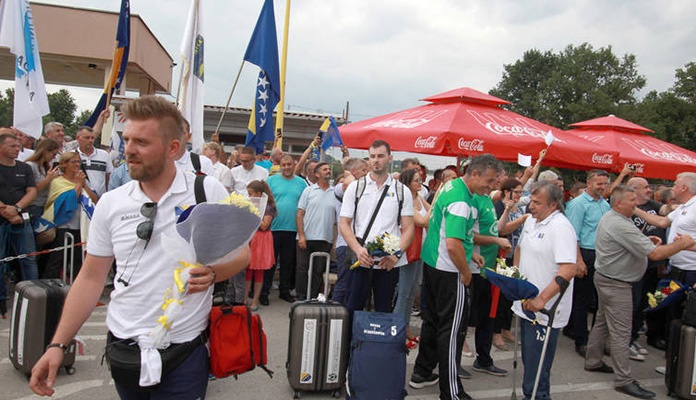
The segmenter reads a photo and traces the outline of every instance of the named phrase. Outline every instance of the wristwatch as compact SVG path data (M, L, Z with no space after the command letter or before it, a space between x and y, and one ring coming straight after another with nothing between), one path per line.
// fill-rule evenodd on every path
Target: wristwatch
M46 346L46 350L55 347L59 348L64 351L62 352L67 352L68 348L68 346L62 343L52 343Z
M21 214L23 212L23 208L16 204L14 205L16 206L14 206L17 211L18 214Z

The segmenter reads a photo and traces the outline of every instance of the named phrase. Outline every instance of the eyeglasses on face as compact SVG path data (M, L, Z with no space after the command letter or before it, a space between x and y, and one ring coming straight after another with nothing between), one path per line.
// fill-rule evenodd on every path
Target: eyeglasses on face
M140 212L147 220L139 224L136 229L136 233L138 238L149 242L153 232L154 228L154 220L157 213L157 202L146 202L141 207Z

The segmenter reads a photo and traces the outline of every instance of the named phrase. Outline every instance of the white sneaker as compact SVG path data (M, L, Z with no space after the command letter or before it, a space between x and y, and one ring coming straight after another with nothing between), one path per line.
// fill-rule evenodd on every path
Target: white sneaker
M638 349L636 347L634 343L631 343L629 347L629 357L631 360L640 361L645 361L645 356L641 354L640 353Z
M643 347L637 342L632 342L631 345L633 345L638 351L641 355L647 355L649 354L647 349Z
M656 367L655 368L655 372L660 373L658 374L665 375L666 373L666 367L664 366L658 366Z

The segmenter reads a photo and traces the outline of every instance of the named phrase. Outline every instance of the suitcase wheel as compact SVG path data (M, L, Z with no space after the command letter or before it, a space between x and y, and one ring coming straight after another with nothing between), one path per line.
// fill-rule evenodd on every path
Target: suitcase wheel
M66 366L64 367L65 371L68 375L72 375L76 372L75 368L71 365L70 366Z
M335 390L331 392L331 397L334 398L340 398L341 396L341 390Z
M293 393L293 400L299 400L300 398L300 392L297 390L296 389Z

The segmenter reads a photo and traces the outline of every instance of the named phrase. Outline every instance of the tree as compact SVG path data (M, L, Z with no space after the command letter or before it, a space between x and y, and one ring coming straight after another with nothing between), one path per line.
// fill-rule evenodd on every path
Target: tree
M60 89L59 91L48 94L48 100L50 112L48 115L44 116L43 121L45 123L53 121L63 123L66 133L74 129L73 123L75 119L75 115L77 108L74 99L68 90L64 89Z
M5 96L0 91L0 127L7 127L12 126L13 116L14 94L14 88L9 88L5 90Z
M594 50L592 46L586 43L576 47L570 44L562 52L555 54L549 51L542 53L537 50L526 51L522 59L513 64L504 66L505 71L502 80L490 93L512 102L511 110L560 128L566 128L572 123L614 113L627 106L634 106L637 102L636 93L645 86L646 79L637 72L635 56L627 54L620 58L613 54L611 47Z

